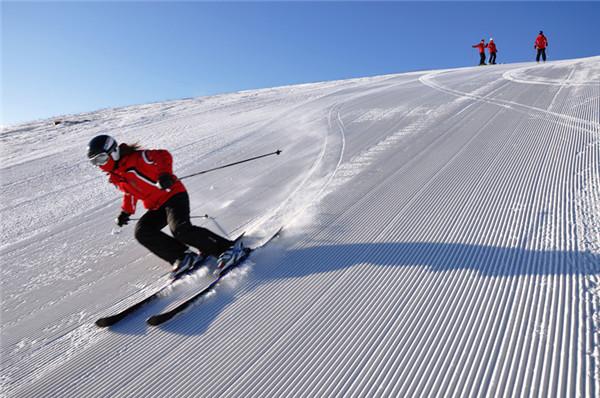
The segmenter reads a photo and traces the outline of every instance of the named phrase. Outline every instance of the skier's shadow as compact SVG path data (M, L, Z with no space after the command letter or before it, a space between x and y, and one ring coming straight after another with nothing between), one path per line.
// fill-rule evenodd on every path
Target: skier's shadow
M246 271L245 275L234 275L235 285L229 286L225 283L217 287L216 294L210 295L189 310L160 327L165 331L186 335L202 335L222 315L227 311L236 298L273 281L305 277L313 274L334 272L365 264L369 264L369 270L365 269L365 278L369 278L373 272L373 267L421 267L429 271L440 272L455 270L470 270L488 278L515 276L577 276L600 275L600 257L597 253L586 252L551 250L536 250L452 243L418 242L386 243L364 243L336 245L324 243L316 246L297 249L284 249L285 237L281 242L273 244L254 254L251 259L254 264L240 271Z

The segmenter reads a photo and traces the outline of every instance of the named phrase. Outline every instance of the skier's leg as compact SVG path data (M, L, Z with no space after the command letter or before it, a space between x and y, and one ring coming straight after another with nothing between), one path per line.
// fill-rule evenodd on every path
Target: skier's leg
M541 54L541 51L543 50L539 49L537 51L536 62L539 62Z
M189 196L187 192L183 192L170 199L165 205L167 216L167 221L174 237L181 242L194 247L204 254L215 256L219 255L228 248L233 245L233 241L227 239L214 233L207 229L192 225L190 218Z
M546 53L545 49L546 48L542 49L542 58L545 63L546 61Z
M167 224L167 214L163 206L157 210L151 210L144 214L137 223L135 227L135 238L144 246L157 256L172 264L178 259L182 257L183 253L187 250L187 246L161 231Z

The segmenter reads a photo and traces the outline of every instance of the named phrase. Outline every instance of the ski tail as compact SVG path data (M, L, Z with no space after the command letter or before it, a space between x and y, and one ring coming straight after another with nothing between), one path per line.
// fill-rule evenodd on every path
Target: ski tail
M192 273L203 266L206 262L208 256L204 255L201 259L197 261L194 267L179 274L175 277L170 277L166 283L151 294L143 299L124 309L118 313L108 316L100 318L95 321L96 326L101 327L108 327L115 324L146 304L157 298L161 292L183 277Z

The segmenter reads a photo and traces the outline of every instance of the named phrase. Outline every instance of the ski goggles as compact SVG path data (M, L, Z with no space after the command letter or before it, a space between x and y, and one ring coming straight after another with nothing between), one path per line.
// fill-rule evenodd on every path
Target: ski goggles
M91 160L90 161L93 165L98 166L103 166L108 162L110 155L107 153L100 153L89 159Z

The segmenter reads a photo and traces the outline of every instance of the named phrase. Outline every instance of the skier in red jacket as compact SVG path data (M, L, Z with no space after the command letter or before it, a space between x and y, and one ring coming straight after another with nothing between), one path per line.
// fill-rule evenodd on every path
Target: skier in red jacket
M493 40L493 38L490 38L490 40L488 44L485 46L487 47L490 55L489 60L489 64L496 64L496 57L497 49L496 45Z
M482 39L479 43L472 46L473 48L477 48L480 56L480 61L479 65L486 65L485 60L486 60L485 51L486 44L485 43L485 39Z
M534 45L534 49L537 49L536 63L540 61L540 55L545 63L546 61L546 51L545 51L548 46L548 42L547 39L543 33L543 31L539 31L539 33L535 41Z
M124 193L121 212L115 221L119 227L128 224L131 215L135 213L137 201L141 201L148 211L140 218L135 227L135 238L152 252L173 265L172 275L175 276L196 266L200 257L187 246L195 247L203 254L218 257L218 264L221 268L236 262L244 250L241 240L234 242L203 228L191 224L189 196L182 182L173 174L171 154L165 150L143 150L138 145L118 144L112 136L100 135L93 138L88 145L88 157L93 164L108 174L110 182ZM160 230L169 225L172 235L171 237Z

